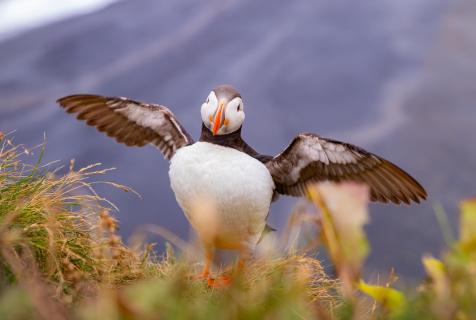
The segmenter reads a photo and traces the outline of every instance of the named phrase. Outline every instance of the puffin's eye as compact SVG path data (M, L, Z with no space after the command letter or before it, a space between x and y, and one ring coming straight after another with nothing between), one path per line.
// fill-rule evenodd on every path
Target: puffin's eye
M208 99L207 97L206 104L208 104L210 100L209 97Z
M241 105L240 103L237 107L237 111L240 111L241 109Z

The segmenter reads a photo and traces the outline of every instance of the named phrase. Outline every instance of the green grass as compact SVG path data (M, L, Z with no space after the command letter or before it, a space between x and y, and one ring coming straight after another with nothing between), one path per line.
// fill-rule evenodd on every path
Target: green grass
M75 170L73 161L63 175L41 165L39 161L31 165L24 164L21 159L32 158L30 150L4 139L0 151L0 318L52 317L63 318L75 317L84 319L127 318L155 318L159 314L166 318L207 319L214 315L224 318L262 318L266 316L283 319L309 317L317 309L328 312L340 303L336 280L327 276L318 260L298 254L293 254L285 257L265 258L250 263L245 272L236 274L232 286L219 289L211 288L202 280L195 279L197 265L189 262L181 252L174 253L170 246L164 257L155 257L150 244L136 244L132 247L127 247L117 233L118 223L112 216L113 206L94 192L91 177L97 179L106 172L97 165ZM40 146L36 151L43 154ZM128 188L113 184L121 189Z
M316 208L292 215L288 229L302 232L301 247L285 253L259 257L249 263L243 271L233 271L234 280L229 287L211 288L203 281L194 277L201 265L190 261L186 252L174 251L170 245L163 256L154 256L153 245L135 241L132 245L126 245L117 233L118 222L113 216L114 206L94 192L93 186L107 171L96 165L75 170L73 162L61 171L41 164L43 150L41 146L33 150L14 145L8 138L0 136L0 319L258 319L473 319L476 312L476 199L462 202L459 240L449 240L449 247L439 260L432 257L422 258L429 277L417 287L402 292L392 289L394 276L382 285L367 285L360 276L360 271L370 249L363 228L368 219L368 192L363 186L323 184L309 187L309 200ZM324 271L320 261L308 254L325 248L333 262L337 277L332 279ZM24 159L39 159L31 164L25 164ZM124 186L108 183L123 190L131 191ZM306 233L311 225L317 233Z

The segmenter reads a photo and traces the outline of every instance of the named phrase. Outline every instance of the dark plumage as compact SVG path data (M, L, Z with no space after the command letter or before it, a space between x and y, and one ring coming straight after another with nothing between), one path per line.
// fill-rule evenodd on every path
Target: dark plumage
M415 179L391 162L351 144L324 138L312 133L299 134L282 153L274 157L260 154L246 143L241 136L241 125L236 131L226 134L214 135L203 123L200 140L236 149L253 157L266 165L275 183L277 193L293 196L305 196L306 185L310 183L329 180L334 182L353 181L367 184L370 188L371 200L382 202L404 203L419 202L427 197L426 191ZM93 95L74 95L59 99L58 103L70 113L78 113L76 117L128 146L140 146L152 144L158 147L169 161L178 149L194 143L193 139L179 123L169 109L160 105L144 103L124 98L108 97ZM225 85L214 88L216 98L221 101L228 101L241 96L233 87ZM222 113L220 121L224 121L225 113Z
M248 154L249 155L263 163L267 162L273 158L272 156L264 155L257 152L244 141L241 136L241 126L238 130L228 134L222 135L213 135L211 131L202 124L202 128L201 135L199 141L207 142L212 143L223 146L230 147Z
M123 143L129 146L143 146L147 144L152 144L159 148L164 155L169 160L179 148L193 143L193 139L190 136L175 118L172 112L167 108L160 105L144 103L120 97L106 97L95 95L72 95L56 100L68 113L76 113L79 120L84 120L89 125L96 127L99 131L104 132L109 136L115 138L119 143Z
M226 101L230 101L234 98L238 97L241 98L240 94L236 89L229 85L221 85L216 87L212 90L215 92L216 96L219 100L222 99Z
M311 133L298 135L282 153L265 163L270 171L275 182L277 192L288 195L301 196L305 195L306 184L329 180L334 182L353 181L367 184L370 188L371 201L399 203L403 202L408 204L412 201L419 202L427 197L426 191L415 179L394 164L376 155L350 144L323 138Z

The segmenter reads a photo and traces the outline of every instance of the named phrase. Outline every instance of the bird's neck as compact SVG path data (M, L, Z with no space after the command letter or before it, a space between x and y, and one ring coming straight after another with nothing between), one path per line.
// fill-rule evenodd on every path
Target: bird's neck
M244 142L241 136L241 127L237 130L231 133L226 134L222 135L214 135L202 122L202 128L201 135L199 141L206 142L229 147L236 148L236 146L242 145Z
M241 127L234 132L228 134L222 135L213 135L211 131L202 123L202 128L201 135L199 141L211 143L227 147L233 148L237 150L241 151L251 156L264 163L270 160L272 157L265 155L260 154L253 149L242 139L241 134Z

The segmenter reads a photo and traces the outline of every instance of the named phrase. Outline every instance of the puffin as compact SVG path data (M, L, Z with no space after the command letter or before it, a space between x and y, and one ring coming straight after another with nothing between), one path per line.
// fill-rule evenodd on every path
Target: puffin
M69 113L76 114L78 119L128 146L139 146L152 145L158 149L169 162L169 172L170 184L178 203L203 245L205 258L203 270L198 276L213 284L215 280L211 275L210 269L216 249L239 250L239 267L253 256L254 249L265 232L271 228L267 224L271 203L281 195L300 197L306 195L307 185L327 181L336 183L350 181L365 184L369 187L370 199L375 202L402 204L419 203L427 198L426 190L411 176L392 162L352 144L326 138L314 133L300 133L279 155L271 156L259 153L244 141L241 134L245 114L242 95L231 85L219 85L209 93L200 110L202 125L200 138L196 142L168 108L162 105L142 102L122 97L110 97L87 94L71 95L58 99L57 103ZM212 205L203 206L204 202Z

